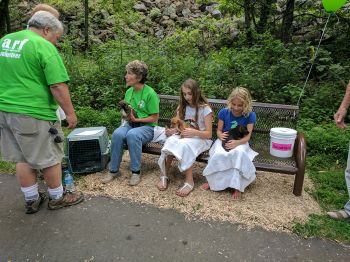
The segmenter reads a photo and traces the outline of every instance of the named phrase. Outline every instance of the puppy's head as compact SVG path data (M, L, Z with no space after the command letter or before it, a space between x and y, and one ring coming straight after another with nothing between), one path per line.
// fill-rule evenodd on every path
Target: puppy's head
M249 134L249 131L248 131L246 126L238 125L238 126L234 128L229 131L229 134L231 138L237 140L242 138Z
M129 114L131 111L131 107L125 100L121 100L118 104L118 105L121 109L125 111L126 114Z
M171 119L171 128L175 128L176 129L180 132L184 130L185 128L185 124L183 120L182 120L177 116L176 116Z
M241 136L241 138L242 138L247 135L249 134L249 132L246 126L239 125L238 128L239 132Z
M132 108L125 100L121 100L118 104L119 107L121 108L122 118L126 120L130 120L130 114L132 110Z

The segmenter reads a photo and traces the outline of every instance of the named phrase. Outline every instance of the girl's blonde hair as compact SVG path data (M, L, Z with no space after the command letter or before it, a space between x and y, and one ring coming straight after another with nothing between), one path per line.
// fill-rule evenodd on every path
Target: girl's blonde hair
M199 86L198 82L192 79L187 79L182 85L180 89L180 97L178 111L180 119L184 120L185 114L185 109L188 104L184 97L182 89L184 87L190 89L192 94L192 100L196 110L195 119L196 123L198 120L198 113L199 107L203 106L208 105L208 101L206 97L203 95Z
M243 115L247 117L252 110L252 99L250 93L247 88L241 87L237 87L235 88L234 88L229 96L227 104L229 109L232 110L232 101L233 99L237 99L241 101L243 104Z

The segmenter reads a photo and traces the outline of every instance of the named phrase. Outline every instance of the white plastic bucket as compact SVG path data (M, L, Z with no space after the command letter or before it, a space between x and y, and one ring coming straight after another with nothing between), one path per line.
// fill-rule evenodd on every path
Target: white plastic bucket
M287 158L292 156L293 154L294 143L297 135L297 131L293 129L280 127L276 127L278 128L271 128L270 133L270 154L277 157L283 158Z

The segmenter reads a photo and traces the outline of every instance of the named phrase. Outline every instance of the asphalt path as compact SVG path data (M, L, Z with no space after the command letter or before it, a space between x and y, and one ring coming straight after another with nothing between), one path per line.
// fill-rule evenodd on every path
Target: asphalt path
M53 211L47 209L47 202L37 214L28 215L24 213L23 197L14 175L0 174L0 262L5 261L110 261L222 261L350 261L350 248L331 241L319 239L304 239L294 235L278 232L271 232L258 228L248 230L240 225L220 222L189 220L183 215L173 210L159 209L149 205L134 203L127 200L115 200L103 197L91 197L87 196L85 201L78 205Z

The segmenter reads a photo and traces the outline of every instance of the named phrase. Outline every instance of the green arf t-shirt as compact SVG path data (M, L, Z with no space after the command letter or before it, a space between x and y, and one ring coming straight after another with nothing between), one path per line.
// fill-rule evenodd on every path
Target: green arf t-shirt
M124 100L128 102L136 112L137 114L137 118L145 118L153 114L155 114L159 113L159 98L157 94L152 87L149 86L145 84L143 88L142 89L137 91L132 87L131 87L126 91L125 95ZM158 124L154 122L152 123L146 123L146 125L155 126Z
M18 113L28 115L34 118L44 120L57 120L56 112L58 105L51 92L49 86L53 84L69 81L69 78L61 58L55 46L38 34L30 30L23 30L18 32L6 35L0 41L0 111Z

